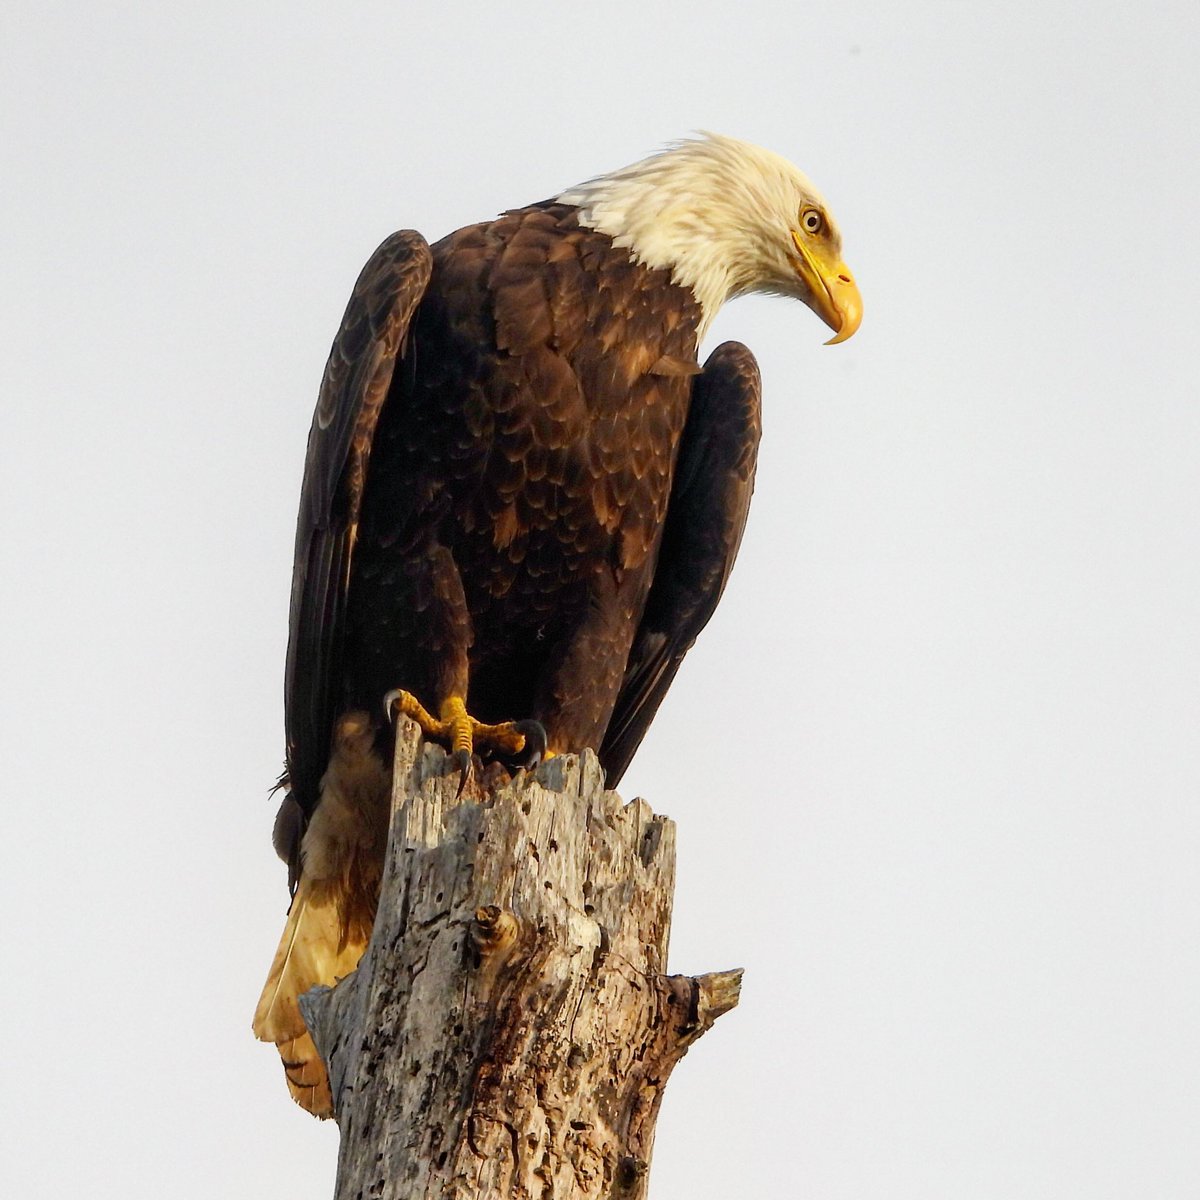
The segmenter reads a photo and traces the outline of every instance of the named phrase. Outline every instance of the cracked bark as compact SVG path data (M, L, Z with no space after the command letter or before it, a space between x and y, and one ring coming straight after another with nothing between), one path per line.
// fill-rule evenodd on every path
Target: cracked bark
M456 795L458 778L442 749L421 743L416 725L403 721L397 741L390 839L379 908L371 943L357 971L331 989L315 989L302 999L302 1011L328 1067L341 1137L336 1200L501 1197L573 1200L596 1197L636 1200L646 1194L656 1119L669 1073L690 1045L739 1000L740 970L692 977L665 975L674 876L675 826L638 799L626 805L605 789L593 754L557 758L511 781L499 770Z

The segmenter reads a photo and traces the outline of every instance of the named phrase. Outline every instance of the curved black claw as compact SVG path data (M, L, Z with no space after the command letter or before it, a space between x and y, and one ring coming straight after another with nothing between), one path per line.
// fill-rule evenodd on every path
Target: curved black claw
M544 727L538 720L526 719L515 723L514 729L525 737L525 747L513 761L515 766L532 771L542 760L548 746L548 736Z
M451 757L460 774L459 784L456 794L456 799L461 796L467 784L473 777L473 757L470 751L464 749L454 752Z

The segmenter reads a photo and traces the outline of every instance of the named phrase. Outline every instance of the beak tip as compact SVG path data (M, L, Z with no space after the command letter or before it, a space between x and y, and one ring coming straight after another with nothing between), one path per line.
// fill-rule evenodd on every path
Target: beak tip
M843 343L853 336L859 326L861 318L856 314L844 316L842 324L832 337L826 341L824 345L833 345Z

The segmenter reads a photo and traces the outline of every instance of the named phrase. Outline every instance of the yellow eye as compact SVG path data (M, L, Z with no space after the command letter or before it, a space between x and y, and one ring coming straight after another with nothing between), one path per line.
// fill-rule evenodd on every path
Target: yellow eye
M800 221L802 229L810 235L817 235L823 232L825 228L825 220L823 214L816 208L806 208L801 212Z

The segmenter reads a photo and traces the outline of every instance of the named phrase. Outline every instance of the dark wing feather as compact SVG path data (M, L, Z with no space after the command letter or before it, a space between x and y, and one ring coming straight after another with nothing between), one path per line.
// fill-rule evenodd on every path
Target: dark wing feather
M711 616L721 596L740 545L752 493L760 432L761 378L754 357L744 345L727 341L712 352L694 383L691 403L681 443L656 571L642 619L631 650L617 703L599 752L610 788L617 784L641 742L684 657Z
M427 242L415 231L399 231L380 244L359 275L328 360L309 437L297 529L285 680L285 714L288 784L304 821L317 803L319 781L327 766L351 560L373 435L390 387L396 362L402 357L410 323L429 281L432 260Z

